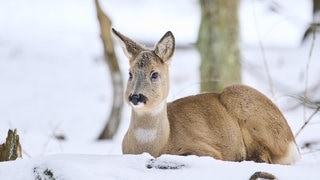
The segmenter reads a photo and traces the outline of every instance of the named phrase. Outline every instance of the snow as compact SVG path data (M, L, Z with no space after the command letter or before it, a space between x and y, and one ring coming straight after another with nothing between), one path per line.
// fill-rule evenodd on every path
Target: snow
M313 164L289 166L264 164L259 164L252 162L226 162L213 159L209 157L204 157L190 156L186 157L169 155L164 155L154 160L150 155L145 153L140 155L110 155L106 156L98 155L84 155L64 154L45 156L41 156L27 160L18 160L14 163L10 162L5 162L0 164L0 169L6 169L6 173L11 174L8 176L0 170L0 179L32 179L38 174L44 176L41 172L48 170L54 174L53 178L60 179L111 179L173 179L177 178L196 179L207 179L211 178L224 179L248 179L254 173L258 171L263 171L268 172L274 175L279 179L317 179L319 167ZM172 169L163 169L171 166ZM300 171L304 173L296 173ZM39 173L32 173L35 171Z
M302 153L302 159L292 166L274 165L250 162L225 162L206 157L164 155L154 160L149 154L135 155L121 155L122 139L130 121L130 110L128 106L124 106L122 123L119 132L113 140L96 141L109 113L113 97L108 70L102 59L102 49L93 1L77 0L29 0L28 2L20 0L0 1L0 142L4 141L8 129L18 129L23 150L23 159L0 163L0 179L28 179L45 178L44 171L49 175L51 171L55 179L197 179L248 179L255 171L265 171L273 174L279 179L319 179L320 161L320 118L319 113L313 117L311 122L296 139ZM242 56L242 78L244 83L254 87L267 95L279 106L295 134L314 110L293 107L300 102L296 98L304 94L307 76L307 95L314 100L320 100L319 87L320 49L319 32L310 57L312 38L308 39L304 44L300 44L305 29L312 19L311 9L312 1L265 1L241 0L239 12ZM189 45L196 41L200 17L200 11L196 0L158 1L154 0L148 1L111 0L102 2L103 8L111 16L115 29L140 42L155 43L168 29L174 33L178 45ZM171 80L169 101L199 92L199 54L194 48L176 50L171 65ZM115 44L123 76L127 78L128 62L119 45ZM263 60L267 60L272 82L272 88L270 85ZM304 147L307 142L313 142L308 149ZM63 136L66 140L58 140L55 136ZM161 169L161 167L173 167L173 169ZM258 44L263 44L263 53Z

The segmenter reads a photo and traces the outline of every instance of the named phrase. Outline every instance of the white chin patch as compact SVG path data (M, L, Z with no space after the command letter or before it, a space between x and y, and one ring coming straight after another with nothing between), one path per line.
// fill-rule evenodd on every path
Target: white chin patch
M140 102L136 105L134 105L131 101L130 103L133 108L140 108L145 106L146 105L142 102Z

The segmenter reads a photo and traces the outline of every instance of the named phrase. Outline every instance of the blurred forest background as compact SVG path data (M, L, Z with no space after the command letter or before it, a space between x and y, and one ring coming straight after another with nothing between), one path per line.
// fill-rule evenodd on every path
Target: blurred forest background
M238 11L240 2L237 0L223 1L225 0L199 0L201 14L201 18L197 41L195 42L194 46L198 49L201 58L200 69L200 92L220 92L225 86L236 83L241 83L241 52L239 44L239 15ZM301 44L308 38L312 39L311 43L314 43L316 36L316 32L320 30L320 0L312 0L312 20L306 28L301 40ZM99 138L112 138L119 124L118 122L121 118L121 114L119 103L112 103L119 107L112 109L108 122L102 134ZM296 98L302 101L302 105L314 108L316 112L320 109L319 100L313 100L308 97L305 88L305 93ZM119 74L119 70L118 66L116 67L117 71L114 71L112 67L118 60L113 57L108 57L108 53L105 53L106 61L115 61L111 65L109 64L111 74ZM271 91L274 91L273 83L266 58L264 60L264 65L267 75ZM270 9L269 10L276 13L281 13L281 5L275 1L271 1ZM107 26L100 32L105 32L112 27L110 19L109 19L108 23L102 23L100 18L100 26ZM120 94L114 94L114 99L124 99ZM259 45L261 49L261 53L263 53L263 44L259 38ZM119 89L117 85L122 83L122 81L114 84L115 89ZM118 76L111 76L114 82L117 80ZM311 47L310 53L312 52L314 47ZM111 41L108 46L113 46ZM105 43L105 52L107 52L106 45ZM97 6L99 12L99 3ZM116 98L117 96L121 96L121 98ZM111 123L115 121L118 123Z

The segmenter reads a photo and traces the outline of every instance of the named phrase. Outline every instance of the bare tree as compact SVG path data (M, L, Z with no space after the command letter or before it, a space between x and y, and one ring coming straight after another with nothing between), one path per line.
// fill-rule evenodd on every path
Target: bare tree
M200 68L201 74L201 91L220 91L225 85L241 81L241 76L240 53L238 42L238 12L239 0L200 0L201 10L202 14L200 27L198 35L198 40L197 44L201 57L201 64Z
M103 43L104 51L104 59L107 64L109 68L112 82L113 90L113 102L111 112L109 116L108 120L104 128L99 137L99 139L110 139L114 136L118 129L121 120L121 116L123 103L123 82L117 58L115 53L114 46L111 34L111 21L105 14L101 8L100 4L99 4L98 0L95 0L96 7L98 20L99 20L101 37Z

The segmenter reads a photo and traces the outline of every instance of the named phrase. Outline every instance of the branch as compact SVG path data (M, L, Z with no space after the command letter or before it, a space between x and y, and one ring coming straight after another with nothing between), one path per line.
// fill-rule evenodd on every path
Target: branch
M304 123L300 129L298 131L295 136L296 139L297 137L302 131L309 123L312 119L315 114L317 114L318 111L319 113L320 107L320 106L316 108L316 109L309 117Z

